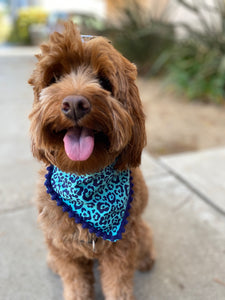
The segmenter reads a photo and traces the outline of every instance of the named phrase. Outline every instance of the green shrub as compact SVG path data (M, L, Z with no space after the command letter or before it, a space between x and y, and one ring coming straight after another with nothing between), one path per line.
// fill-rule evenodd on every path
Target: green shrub
M191 5L184 0L179 0L179 2L194 13L201 22L202 27L201 30L193 28L189 25L185 24L180 24L186 29L187 35L185 39L176 43L172 50L170 60L167 66L168 78L178 89L186 93L190 99L196 99L208 102L221 103L225 103L225 2L222 0L216 0L216 6L213 8L219 19L219 23L217 27L210 23L202 13L201 6ZM211 11L212 7L207 6L206 2L200 3L205 10Z
M10 24L7 18L7 11L3 9L1 10L0 8L0 43L5 42L7 40L10 30Z
M12 32L11 33L9 39L9 41L13 43L24 44L30 44L31 40L30 41L29 27L33 24L45 24L47 19L47 14L43 9L36 7L30 7L28 8L24 8L19 10L18 15L15 21Z
M181 91L185 93L191 99L195 99L207 102L223 103L225 98L225 55L222 56L218 49L208 49L199 47L192 43L185 42L185 43L177 45L173 50L173 57L170 62L167 69L169 81Z
M221 103L225 102L225 0L215 0L214 7L208 5L205 0L192 2L185 0L177 0L177 2L195 15L201 24L201 30L186 23L181 23L174 25L161 19L155 19L142 13L143 12L133 0L133 5L129 5L127 9L123 12L123 20L119 26L107 25L105 31L99 33L109 37L112 41L115 47L138 66L139 74L149 76L161 74L165 75L169 82L179 90L183 92L191 99L196 99L208 102ZM182 26L186 31L186 35L181 39L176 39L175 34L176 26ZM208 20L207 11L216 13L219 21L217 27L213 24L212 20Z
M156 19L150 16L150 14L145 14L135 1L133 1L133 5L130 4L121 14L122 16L122 20L119 25L106 24L106 27L102 34L108 36L112 41L114 46L131 61L137 65L140 74L148 75L158 72L166 59L165 55L161 56L164 52L164 50L169 48L173 45L174 35L174 26L161 19Z

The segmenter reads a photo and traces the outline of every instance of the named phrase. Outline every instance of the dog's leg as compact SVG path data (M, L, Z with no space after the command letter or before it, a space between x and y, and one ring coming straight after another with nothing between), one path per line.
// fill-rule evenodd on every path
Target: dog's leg
M122 240L117 242L118 246L116 245L111 247L99 261L100 265L101 279L103 292L106 300L134 300L133 291L133 278L135 270L136 247L135 243L133 244L127 242L127 241Z
M94 282L93 269L93 264L92 260L90 260L83 258L74 259L65 255L62 256L54 251L54 255L51 251L48 256L48 263L53 270L57 272L60 276L63 282L64 290L64 300L94 300L94 290L93 286Z
M151 230L147 224L141 219L139 223L138 230L138 243L137 248L138 246L137 263L137 269L141 271L146 271L150 270L154 263L155 259L155 251L153 245L153 239Z

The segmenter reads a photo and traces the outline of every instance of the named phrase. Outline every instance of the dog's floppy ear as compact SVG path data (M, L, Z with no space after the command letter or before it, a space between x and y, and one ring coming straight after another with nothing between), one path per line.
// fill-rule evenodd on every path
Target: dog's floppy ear
M121 101L124 102L127 109L132 119L134 124L132 130L132 135L130 141L122 151L117 161L116 168L121 169L136 167L140 165L141 159L141 155L142 151L146 144L145 119L145 117L137 86L136 87L135 81L137 74L136 66L128 61L127 59L123 58L124 62L123 70L123 74L120 74L121 79L120 81L122 85L118 96Z
M50 160L48 159L46 154L48 153L43 150L39 149L38 149L34 142L32 140L31 145L31 149L34 157L38 159L39 161L43 161L47 166L50 162L51 163L52 160ZM53 156L50 157L53 158Z
M51 154L52 150L47 143L49 139L45 138L45 134L48 130L43 130L42 125L43 127L42 120L43 112L40 108L40 106L38 102L33 104L33 109L31 113L29 114L29 118L31 122L30 128L31 138L31 149L34 157L41 161L42 161L46 164L53 163L54 158L55 157Z

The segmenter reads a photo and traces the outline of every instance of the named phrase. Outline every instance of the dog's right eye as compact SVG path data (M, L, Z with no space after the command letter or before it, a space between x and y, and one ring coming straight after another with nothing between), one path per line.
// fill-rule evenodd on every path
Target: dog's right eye
M108 91L112 94L113 94L113 88L111 83L107 77L102 76L98 76L98 80L103 89L104 89Z

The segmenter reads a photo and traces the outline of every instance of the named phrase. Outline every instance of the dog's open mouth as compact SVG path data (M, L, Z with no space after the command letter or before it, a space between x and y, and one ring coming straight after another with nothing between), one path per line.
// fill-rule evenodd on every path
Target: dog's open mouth
M93 151L94 147L94 131L90 129L83 127L73 127L68 129L63 139L65 151L67 155L71 160L76 161L84 161L88 159L91 155Z

